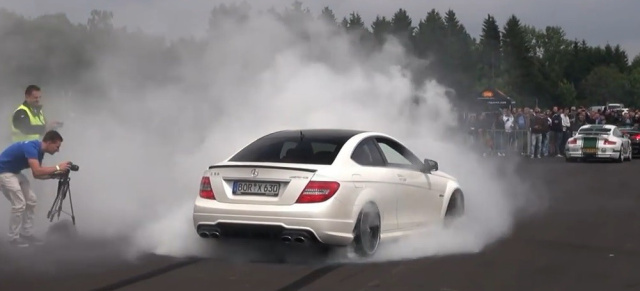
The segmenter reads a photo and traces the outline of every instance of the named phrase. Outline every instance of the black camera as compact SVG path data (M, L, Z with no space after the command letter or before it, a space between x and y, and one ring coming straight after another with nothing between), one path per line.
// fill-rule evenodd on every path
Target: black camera
M72 171L79 171L79 166L70 162L69 164L71 172Z

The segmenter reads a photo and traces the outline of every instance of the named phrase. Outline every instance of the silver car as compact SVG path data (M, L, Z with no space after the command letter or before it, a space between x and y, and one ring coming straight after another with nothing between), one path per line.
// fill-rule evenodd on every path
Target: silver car
M461 216L464 210L464 194L456 179L438 170L438 163L430 159L421 160L396 139L385 134L365 131L334 129L281 130L259 138L224 161L210 167L202 176L199 194L195 201L193 220L196 232L203 238L228 239L238 238L273 239L286 243L303 244L315 243L325 246L351 246L356 254L365 257L375 254L379 244L386 239L397 238L429 225L442 223Z

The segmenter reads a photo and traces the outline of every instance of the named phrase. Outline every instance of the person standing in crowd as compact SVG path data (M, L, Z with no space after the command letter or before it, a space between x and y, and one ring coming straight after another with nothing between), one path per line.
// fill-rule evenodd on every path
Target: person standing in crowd
M634 124L634 122L632 118L630 117L628 112L624 112L621 119L619 123L619 126L624 127L632 127Z
M546 110L543 114L544 117L547 122L545 129L542 135L542 146L543 150L542 155L546 157L549 156L549 148L551 140L551 122L552 122L551 118L552 114L550 110Z
M541 113L539 108L535 108L532 116L530 121L531 137L531 141L530 158L541 158L543 151L543 137L545 133L549 131L549 124L546 116Z
M577 132L579 129L581 127L588 124L586 117L587 116L586 112L578 112L576 118L575 122L571 125L571 132Z
M561 141L559 144L559 151L558 155L561 156L565 156L565 151L566 143L570 137L571 133L571 125L570 112L569 108L565 108L563 113L561 113L562 129L562 136Z
M499 156L506 156L506 149L511 150L513 144L515 140L513 129L515 129L515 118L512 113L508 108L503 110L502 120L501 120L504 126L504 134L502 140L503 140L502 145L502 152L499 152Z
M517 139L517 143L522 155L526 155L530 146L530 141L527 137L527 134L523 132L531 128L530 123L531 109L525 106L524 110L518 109L515 119L516 119L516 127L518 130Z
M25 91L25 100L14 112L11 126L13 142L33 140L38 140L42 138L43 134L47 131L56 129L62 126L62 123L57 121L47 123L42 110L42 106L40 102L42 95L41 89L36 85L28 85Z
M562 111L558 110L558 108L554 106L553 110L554 110L553 114L551 118L551 133L550 154L553 154L558 157L561 157L561 145L563 138L564 131L563 130Z

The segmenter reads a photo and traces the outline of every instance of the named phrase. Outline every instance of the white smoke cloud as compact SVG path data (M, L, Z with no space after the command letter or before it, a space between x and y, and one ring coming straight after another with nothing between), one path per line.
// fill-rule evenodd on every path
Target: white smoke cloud
M267 133L286 128L356 128L388 133L406 142L419 156L438 160L442 169L457 177L465 190L469 217L459 229L446 232L437 230L382 249L377 259L416 257L442 253L473 252L509 233L521 208L525 203L520 178L512 171L498 173L497 164L481 159L450 132L456 125L455 111L445 95L448 89L431 80L417 87L412 85L411 76L401 65L418 61L406 55L399 45L391 41L380 52L364 57L347 37L317 23L306 28L309 40L303 41L282 24L266 14L254 14L244 26L232 26L219 33L207 49L206 58L196 59L186 52L181 52L182 66L162 67L157 69L174 71L184 83L151 88L117 88L121 77L118 70L133 70L117 50L104 57L92 76L99 76L98 82L114 89L109 99L92 108L71 103L65 110L64 146L60 154L45 159L46 165L70 158L81 166L80 172L73 173L72 189L79 230L85 238L108 240L124 237L130 239L121 241L133 255L148 252L174 256L203 255L210 252L211 244L199 238L192 225L192 206L197 193L201 174L206 167L225 158L249 142ZM418 106L409 103L416 95L425 102ZM43 199L42 208L47 207L51 197ZM503 161L500 165L510 167L509 162ZM52 181L46 187L55 187ZM194 90L192 84L201 85Z

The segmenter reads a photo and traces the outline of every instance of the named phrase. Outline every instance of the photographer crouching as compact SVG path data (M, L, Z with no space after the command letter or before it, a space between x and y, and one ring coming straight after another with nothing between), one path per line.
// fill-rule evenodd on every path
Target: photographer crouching
M0 155L0 188L6 198L10 201L12 206L9 231L10 245L20 247L27 247L31 244L42 244L43 241L35 237L32 232L33 228L33 218L37 201L35 193L31 189L29 180L20 172L26 169L31 169L34 179L51 179L58 175L69 171L72 163L67 161L54 166L43 167L42 162L45 153L52 155L59 151L63 138L56 130L50 130L43 136L42 140L19 141L7 147Z

